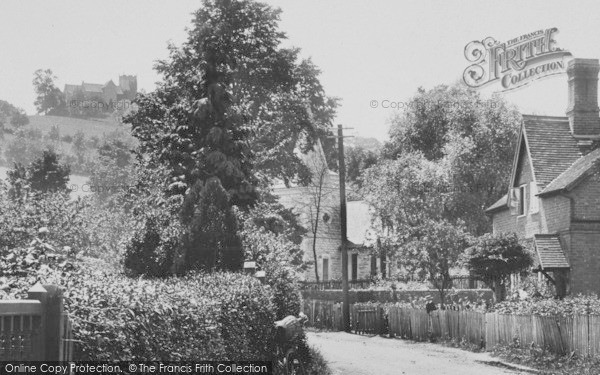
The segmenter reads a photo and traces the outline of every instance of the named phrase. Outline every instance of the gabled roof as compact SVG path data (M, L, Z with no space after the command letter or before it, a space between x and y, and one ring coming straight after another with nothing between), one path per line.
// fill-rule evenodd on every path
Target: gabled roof
M526 151L531 167L534 181L542 191L555 179L569 168L583 156L576 140L571 134L568 117L522 115L523 119L513 163L510 188L515 185L521 153ZM509 206L508 197L504 197L485 210L488 214Z
M539 194L540 196L563 190L570 190L576 186L580 182L591 173L594 173L594 169L600 166L600 149L597 149L582 157L577 160L566 170L555 179Z
M572 137L570 130L569 122L567 117L531 116L523 115L523 123L524 137L531 156L531 162L535 179L539 187L543 189L552 181L571 166L577 160L583 156L578 146L576 139Z
M487 213L491 213L505 209L508 209L508 196L506 193L505 195L484 211Z
M100 84L82 83L82 87L85 92L103 93L103 89L104 85Z
M564 268L570 268L569 264L561 246L558 235L536 234L534 239L536 254L537 256L534 260L534 269L550 270Z
M71 93L71 94L75 92L81 86L77 85L65 84L65 93Z

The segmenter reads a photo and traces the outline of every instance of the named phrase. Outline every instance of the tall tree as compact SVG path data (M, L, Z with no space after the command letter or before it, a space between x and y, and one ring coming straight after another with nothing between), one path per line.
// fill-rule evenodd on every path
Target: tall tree
M53 112L57 112L65 108L66 103L62 92L55 86L54 82L57 78L50 69L45 70L39 69L34 74L33 84L37 96L34 104L36 107L38 113L49 114Z
M182 193L199 179L203 181L214 175L222 180L223 186L232 193L232 202L236 204L253 200L244 197L238 185L256 184L258 179L265 182L276 177L287 181L295 178L306 180L307 172L294 150L300 144L306 149L310 148L314 140L330 126L335 113L336 101L326 96L318 80L319 71L310 60L298 61L299 49L283 49L280 45L285 36L278 28L280 10L255 1L206 0L197 12L187 41L179 48L172 46L170 59L158 63L157 70L165 77L156 92L140 96L138 102L139 110L124 120L132 123L134 133L141 142L141 153L152 155L153 161L169 163L173 177L183 176L174 187L174 193ZM216 95L224 95L218 104L212 102ZM225 117L220 121L214 110L222 112Z
M516 109L497 96L487 99L483 98L476 92L459 83L451 86L441 85L429 90L420 89L407 105L407 110L393 117L390 133L391 141L384 146L384 157L394 159L405 153L419 152L427 159L438 164L448 171L450 187L446 208L451 214L451 218L464 220L469 231L477 236L491 230L491 223L483 210L500 198L506 191L521 117Z

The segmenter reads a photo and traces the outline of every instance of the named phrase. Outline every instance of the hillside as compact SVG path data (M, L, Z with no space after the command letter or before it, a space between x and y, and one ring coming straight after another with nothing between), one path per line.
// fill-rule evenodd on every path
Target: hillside
M90 119L90 120L68 117L33 115L35 116L29 116L29 127L40 129L45 135L54 124L59 126L61 136L68 135L73 136L77 131L81 131L85 133L86 137L96 136L101 137L104 133L109 133L117 129L125 130L129 130L129 125L121 124L110 118L104 119Z

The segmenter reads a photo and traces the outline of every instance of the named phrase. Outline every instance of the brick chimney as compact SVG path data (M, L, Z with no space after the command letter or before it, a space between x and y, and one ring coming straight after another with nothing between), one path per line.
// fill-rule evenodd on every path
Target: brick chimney
M568 78L568 98L569 102L566 114L569 120L572 135L576 138L581 139L584 144L592 139L600 138L600 119L598 101L598 76L600 69L600 63L598 59L573 59L568 62L567 70Z

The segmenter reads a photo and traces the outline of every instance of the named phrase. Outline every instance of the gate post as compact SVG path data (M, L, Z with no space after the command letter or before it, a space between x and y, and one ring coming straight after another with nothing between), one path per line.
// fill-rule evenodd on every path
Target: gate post
M46 309L48 296L48 292L46 290L40 283L36 284L28 290L28 300L36 300L40 302L42 306L42 313L40 317L40 323L39 334L37 342L32 344L36 346L33 349L34 353L33 357L37 360L44 360L47 358L46 351L47 346L46 333L47 324L46 319Z
M60 361L61 357L63 322L62 316L63 310L62 290L57 285L42 285L38 283L28 291L28 299L34 299L40 301L43 307L42 323L43 339L41 344L42 348L42 358L46 361Z

